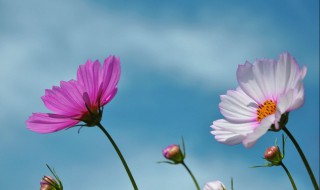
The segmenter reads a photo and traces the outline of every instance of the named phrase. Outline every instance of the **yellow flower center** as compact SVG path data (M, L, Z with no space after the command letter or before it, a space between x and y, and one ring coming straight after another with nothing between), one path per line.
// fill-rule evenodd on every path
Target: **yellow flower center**
M260 122L266 117L270 115L275 113L276 111L276 102L275 102L271 100L266 100L264 103L259 105L257 111L257 120Z

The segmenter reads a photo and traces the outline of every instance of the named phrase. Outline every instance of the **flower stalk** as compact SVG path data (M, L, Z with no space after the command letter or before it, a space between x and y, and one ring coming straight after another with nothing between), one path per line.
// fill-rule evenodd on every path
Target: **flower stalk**
M169 161L161 161L157 163L166 163L176 165L181 163L188 172L193 180L194 183L197 189L198 190L200 190L200 187L195 177L191 171L185 163L184 160L186 156L185 146L184 141L183 137L182 140L182 151L179 145L174 144L170 145L163 150L163 155L167 160L171 160Z
M283 163L284 162L280 162L280 164L285 171L287 175L290 180L291 183L294 190L297 190L297 188L293 179L290 173L286 167Z
M111 136L101 124L102 123L98 123L97 125L103 132L107 137L113 146L117 153L126 171L134 189L134 190L138 190L138 188L133 177L133 175L132 175L130 170L122 154L115 142Z
M309 176L311 180L315 190L318 190L319 188L316 180L312 170L302 150L298 143L295 139L294 137L286 127L283 127L282 129L288 136L293 143L301 158L308 172Z
M200 187L195 177L191 171L185 163L185 162L180 163L183 165L188 172L192 178L197 189L198 190L200 190Z
M234 190L234 187L233 178L231 178L231 190Z
M283 134L282 135L282 152L280 152L280 149L278 145L277 144L277 140L276 138L275 145L276 146L272 146L266 149L264 157L264 159L268 161L269 162L262 166L255 166L252 168L261 167L265 167L280 166L284 169L289 179L294 190L297 190L297 188L293 179L289 171L285 165L284 166L283 160L285 156L285 146L286 140Z

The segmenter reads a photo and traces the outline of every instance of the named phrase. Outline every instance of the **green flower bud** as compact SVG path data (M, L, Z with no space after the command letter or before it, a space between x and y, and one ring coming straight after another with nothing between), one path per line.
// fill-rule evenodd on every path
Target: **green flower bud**
M181 148L177 145L173 144L174 145L171 145L167 147L163 150L163 156L167 159L172 161L177 164L183 162L185 156L184 155L180 149Z
M283 157L280 151L278 146L273 146L268 148L267 148L265 152L264 157L265 159L272 163L272 165L280 165L281 161L282 161Z

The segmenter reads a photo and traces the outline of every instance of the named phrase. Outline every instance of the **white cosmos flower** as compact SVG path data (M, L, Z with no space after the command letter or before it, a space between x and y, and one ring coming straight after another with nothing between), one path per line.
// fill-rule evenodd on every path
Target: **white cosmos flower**
M214 181L206 183L204 188L202 189L205 190L226 190L226 188L222 182L217 180L215 181Z
M248 61L243 65L239 65L237 72L237 78L239 86L236 90L229 90L226 95L220 95L221 102L219 105L221 113L225 118L214 121L211 127L213 129L212 133L217 141L225 144L232 145L242 143L247 148L253 146L260 137L266 133L271 126L276 130L280 130L284 126L279 126L279 122L282 115L302 106L304 102L304 93L303 80L307 71L306 67L299 68L299 66L293 57L288 53L284 53L279 56L278 60L270 59L258 59L252 64Z

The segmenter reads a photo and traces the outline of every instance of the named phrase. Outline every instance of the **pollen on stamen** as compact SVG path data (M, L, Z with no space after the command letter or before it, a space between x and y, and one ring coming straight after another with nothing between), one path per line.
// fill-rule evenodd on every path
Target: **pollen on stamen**
M257 112L257 120L260 122L266 117L270 115L275 113L276 111L276 102L275 102L272 100L266 100L265 102L259 105L256 114Z

